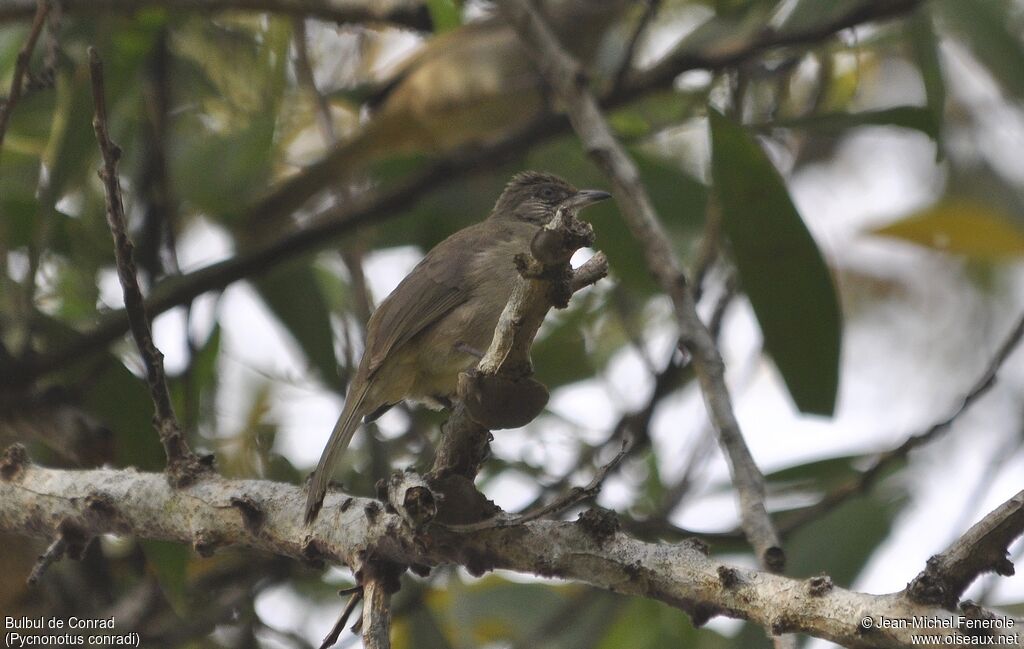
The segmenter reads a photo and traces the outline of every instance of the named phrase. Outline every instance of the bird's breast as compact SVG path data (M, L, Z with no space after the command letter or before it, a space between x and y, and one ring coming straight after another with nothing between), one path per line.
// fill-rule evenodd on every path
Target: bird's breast
M417 398L455 395L458 373L477 365L479 357L472 352L485 353L491 342L495 327L519 276L514 263L515 255L528 251L529 239L524 231L521 235L490 242L489 246L469 258L464 279L469 290L467 300L452 310L423 333L418 345L419 359L410 397Z

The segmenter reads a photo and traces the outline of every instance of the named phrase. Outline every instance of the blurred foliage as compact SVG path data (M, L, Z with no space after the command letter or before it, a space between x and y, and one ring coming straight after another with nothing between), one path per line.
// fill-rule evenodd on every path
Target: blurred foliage
M727 235L736 262L742 289L750 300L762 329L766 348L775 361L798 408L804 412L832 415L838 387L841 323L838 302L829 272L817 247L790 198L784 182L758 145L742 128L713 110L710 114L713 171L716 196L721 205L723 229Z
M949 197L939 203L899 221L876 229L875 233L901 239L946 252L970 257L981 260L994 261L1024 257L1024 231L1006 214L998 208L972 200L954 197Z
M673 246L690 269L703 262L702 234L716 231L706 220L720 208L719 261L702 288L715 297L734 269L741 298L751 303L770 356L800 411L830 415L837 399L843 324L829 264L788 193L792 175L833 157L849 137L871 129L928 137L948 177L931 204L870 232L994 266L1024 254L1024 204L1020 177L1000 171L992 150L965 150L988 111L955 94L949 58L968 56L1018 116L1024 91L1021 1L934 0L849 38L824 33L812 43L772 50L733 69L685 75L676 84L638 96L610 111L611 123L630 149ZM250 252L320 218L321 199L269 226L245 221L245 210L328 149L313 91L301 84L293 17L240 11L209 14L153 7L122 14L95 9L70 10L45 31L30 64L33 82L13 113L0 155L0 375L12 373L7 356L29 361L63 350L118 305L106 303L114 266L94 141L86 47L94 45L105 62L111 133L124 152L121 168L126 208L137 241L156 231L160 250L152 278L155 287L184 281L176 259L208 258L177 246L204 227L222 234L233 254ZM281 454L277 408L297 382L339 393L361 347L358 286L338 255L342 245L371 252L407 245L423 251L487 214L511 173L526 168L550 169L583 188L608 186L576 138L562 132L446 180L400 214L384 211L346 241L322 241L248 278L304 363L301 378L266 374L251 382L224 382L232 335L220 311L204 324L201 309L183 308L185 361L170 377L175 407L196 448L214 453L224 474L301 482L304 473ZM483 146L530 120L548 99L510 34L477 21L478 2L425 1L435 32L412 35L383 24L339 27L309 23L309 52L331 125L347 142L361 142L336 175L336 201L347 201L371 186L392 188L460 146ZM108 539L81 564L62 564L50 574L79 598L59 598L60 587L27 593L18 579L5 580L0 599L4 611L74 613L94 601L112 603L146 593L141 622L166 646L269 646L268 637L302 646L269 630L252 601L283 580L301 600L341 606L323 572L250 554L202 558L181 545ZM662 604L588 589L439 570L427 580L407 580L396 606L396 647L746 647L766 645L763 629L747 626L733 637L694 627L683 614ZM610 202L585 212L611 262L611 280L574 298L570 308L549 317L533 350L538 377L558 396L636 357L653 374L668 364L648 341L672 329L672 319L646 268L642 250ZM644 66L662 54L696 62L741 51L772 27L784 38L876 9L880 0L663 0L640 47ZM114 464L158 471L164 463L138 358L124 341L83 354L2 401L7 409L49 387L63 387L69 401L111 430ZM908 495L886 482L797 529L786 541L791 575L827 574L849 586L887 536ZM370 493L379 473L419 461L435 435L440 415L416 411L395 415L409 430L358 442L342 478L349 487ZM667 521L698 493L680 487L654 445L621 469L627 512ZM642 8L631 4L610 21L579 18L558 27L593 68L594 87L607 90ZM543 485L572 483L603 457L597 441L609 435L549 414L537 424L571 430L578 462L562 475L533 458L494 458L485 469L487 485L506 477ZM812 502L856 476L864 458L841 456L803 462L768 476L773 495ZM28 24L0 22L0 87L8 87ZM23 575L39 549L5 540L18 551L0 553L4 575ZM907 69L920 83L909 91L886 74ZM677 380L660 398L694 392L691 383ZM402 50L418 37L428 44L410 57ZM34 456L50 458L37 438L28 438ZM327 629L302 628L301 636L318 640ZM802 510L788 506L777 511L782 521Z

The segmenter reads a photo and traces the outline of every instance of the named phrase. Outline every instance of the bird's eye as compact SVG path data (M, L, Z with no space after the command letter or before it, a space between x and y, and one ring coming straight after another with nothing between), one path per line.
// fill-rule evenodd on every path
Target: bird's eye
M538 194L540 198L546 201L551 201L557 198L558 191L554 187L550 186L544 186L539 189Z

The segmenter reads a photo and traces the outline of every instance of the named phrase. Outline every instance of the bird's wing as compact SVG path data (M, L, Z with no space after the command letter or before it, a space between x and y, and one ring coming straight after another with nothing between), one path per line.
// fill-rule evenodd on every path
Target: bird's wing
M399 347L468 299L469 293L465 279L471 257L485 242L486 234L475 225L456 233L433 248L374 312L368 327L369 334L364 359L367 375L371 376L383 363L392 350Z

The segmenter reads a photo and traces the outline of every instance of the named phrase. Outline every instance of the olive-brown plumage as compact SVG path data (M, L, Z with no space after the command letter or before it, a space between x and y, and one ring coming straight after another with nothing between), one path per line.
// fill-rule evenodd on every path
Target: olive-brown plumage
M393 405L407 399L423 402L434 407L441 407L455 394L458 374L474 366L479 359L472 351L482 352L488 348L497 322L518 277L514 265L514 256L527 251L536 232L551 220L559 206L571 199L579 208L609 196L605 192L581 191L554 175L536 172L522 172L511 179L487 219L457 232L433 248L372 314L367 325L366 349L348 389L345 404L308 486L305 516L307 523L317 518L333 469L363 418L374 418Z

